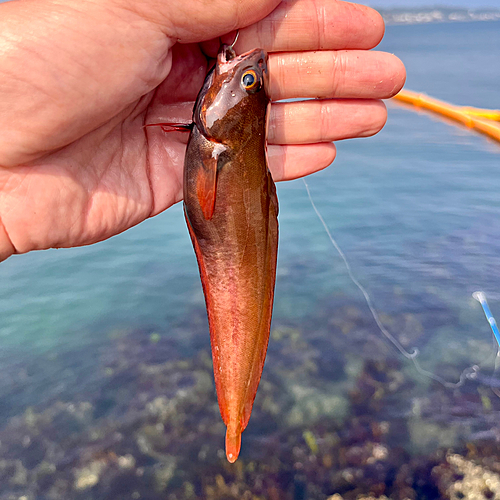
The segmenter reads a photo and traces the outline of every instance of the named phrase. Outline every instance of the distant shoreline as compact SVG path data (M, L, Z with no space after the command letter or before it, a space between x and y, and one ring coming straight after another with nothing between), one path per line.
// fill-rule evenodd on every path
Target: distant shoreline
M453 22L486 21L500 21L500 10L496 9L471 9L449 8L437 7L435 8L418 8L411 9L405 8L383 9L384 8L377 9L383 17L387 25L419 24Z

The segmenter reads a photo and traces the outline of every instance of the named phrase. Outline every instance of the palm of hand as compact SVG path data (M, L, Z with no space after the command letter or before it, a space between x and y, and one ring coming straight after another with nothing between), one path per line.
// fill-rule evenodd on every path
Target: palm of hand
M208 62L197 44L174 47L173 65L168 77L158 88L145 95L107 122L66 146L26 165L7 169L2 173L3 195L19 202L10 204L18 222L9 235L16 243L17 251L22 252L24 247L31 248L63 247L85 245L110 237L164 210L182 199L182 172L186 138L182 133L167 134L159 129L144 128L145 124L155 120L150 117L180 116L183 122L191 121L192 106L198 91L201 87Z

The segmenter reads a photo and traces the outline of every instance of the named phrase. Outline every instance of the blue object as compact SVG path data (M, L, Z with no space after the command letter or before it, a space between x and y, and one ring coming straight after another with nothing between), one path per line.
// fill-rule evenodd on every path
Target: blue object
M480 302L481 305L492 330L497 342L500 347L500 334L497 323L490 310L484 293L480 291L477 291L472 294L473 298Z

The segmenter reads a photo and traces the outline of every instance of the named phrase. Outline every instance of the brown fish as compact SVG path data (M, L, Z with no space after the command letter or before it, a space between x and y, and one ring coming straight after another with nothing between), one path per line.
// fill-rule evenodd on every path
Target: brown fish
M278 240L278 204L275 186L267 166L266 139L269 99L266 92L268 83L267 54L259 48L237 57L232 47L223 46L219 52L216 64L207 77L194 107L193 123L187 148L184 170L184 207L186 219L198 262L208 313L215 380L220 411L226 427L226 456L231 463L237 459L241 445L241 435L248 422L264 364L269 336L274 294Z

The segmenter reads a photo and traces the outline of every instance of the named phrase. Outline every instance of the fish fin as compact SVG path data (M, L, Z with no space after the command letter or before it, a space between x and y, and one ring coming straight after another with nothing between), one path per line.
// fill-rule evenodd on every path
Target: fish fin
M203 167L198 170L196 182L196 193L203 215L206 220L210 220L214 213L216 194L217 168L217 158L209 158L204 158L203 163Z
M212 301L212 297L206 268L201 250L197 239L190 221L186 207L184 204L184 213L188 229L196 256L200 274L201 281L204 293L210 330L212 328L213 322L213 310L214 306ZM219 350L215 349L214 338L211 331L211 348L213 361L215 385L219 388L220 373L219 369L220 365ZM228 426L229 422L228 404L222 391L217 391L217 397L221 416L225 425Z
M181 132L191 132L193 125L193 123L165 123L162 122L158 123L153 123L144 125L144 127L152 127L157 126L161 127L164 132L180 131Z
M234 431L228 427L226 431L225 445L226 451L226 455L227 459L230 463L234 463L237 459L239 455L241 447L241 428L239 427Z
M261 343L255 362L255 366L248 386L246 399L241 417L241 430L244 431L250 418L254 401L264 366L269 338L274 298L278 245L278 235L279 231L278 222L278 211L279 209L276 188L271 175L268 170L267 175L268 224L267 229L265 259L266 278L260 313L260 327L259 325Z
M209 285L206 268L204 262L202 253L197 239L190 221L188 213L185 204L184 207L184 213L189 233L195 252L200 273L200 276L204 293L206 299L207 311L210 320L211 309L212 305L211 301L211 297L209 289Z

